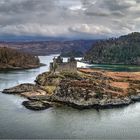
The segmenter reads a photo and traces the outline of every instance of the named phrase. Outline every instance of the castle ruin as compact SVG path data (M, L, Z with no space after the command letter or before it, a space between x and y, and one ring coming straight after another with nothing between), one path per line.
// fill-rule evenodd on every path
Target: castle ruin
M69 58L68 61L69 62L63 62L63 58L61 58L61 56L56 57L58 58L54 58L52 63L50 63L50 71L53 72L57 73L61 72L65 72L76 73L77 71L77 62L74 57Z

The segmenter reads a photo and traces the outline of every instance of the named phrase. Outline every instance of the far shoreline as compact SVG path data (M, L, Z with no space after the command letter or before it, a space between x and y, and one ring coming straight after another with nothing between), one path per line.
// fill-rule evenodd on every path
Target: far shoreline
M22 67L18 67L4 68L0 68L0 72L1 72L5 71L3 72L7 71L11 71L24 70L36 69L47 65L47 64L40 63L40 65L39 66L35 66L27 68Z

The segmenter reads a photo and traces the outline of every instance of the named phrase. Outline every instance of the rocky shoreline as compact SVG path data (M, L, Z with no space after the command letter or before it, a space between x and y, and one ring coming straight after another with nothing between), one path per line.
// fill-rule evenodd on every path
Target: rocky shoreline
M9 94L13 94L17 95L22 96L28 99L22 103L27 109L36 110L36 111L50 108L50 107L67 105L80 110L93 108L97 109L108 109L113 108L124 107L136 102L140 101L140 72L135 73L131 72L132 73L122 72L112 72L97 70L83 69L79 69L77 73L65 73L53 74L49 72L44 73L39 75L36 79L34 84L22 84L15 87L3 90L3 93Z

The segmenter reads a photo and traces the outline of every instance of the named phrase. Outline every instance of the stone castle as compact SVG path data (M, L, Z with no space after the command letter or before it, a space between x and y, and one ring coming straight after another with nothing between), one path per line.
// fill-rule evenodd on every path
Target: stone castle
M77 62L74 57L69 58L68 61L69 62L63 62L63 57L62 59L59 55L57 58L54 58L52 63L50 63L50 71L53 72L57 73L61 72L65 72L76 73L77 71Z

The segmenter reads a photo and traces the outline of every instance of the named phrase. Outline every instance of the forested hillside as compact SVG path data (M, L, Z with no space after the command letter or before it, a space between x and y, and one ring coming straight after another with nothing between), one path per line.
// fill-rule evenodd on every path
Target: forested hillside
M140 65L140 33L134 32L136 33L127 34L129 35L122 36L118 38L101 41L96 42L91 49L87 52L85 56L85 60L91 63L95 63L110 64L127 64Z
M0 47L0 69L16 69L29 68L33 68L38 67L40 66L40 62L38 57L24 53L19 52L13 49L8 48L4 47Z

